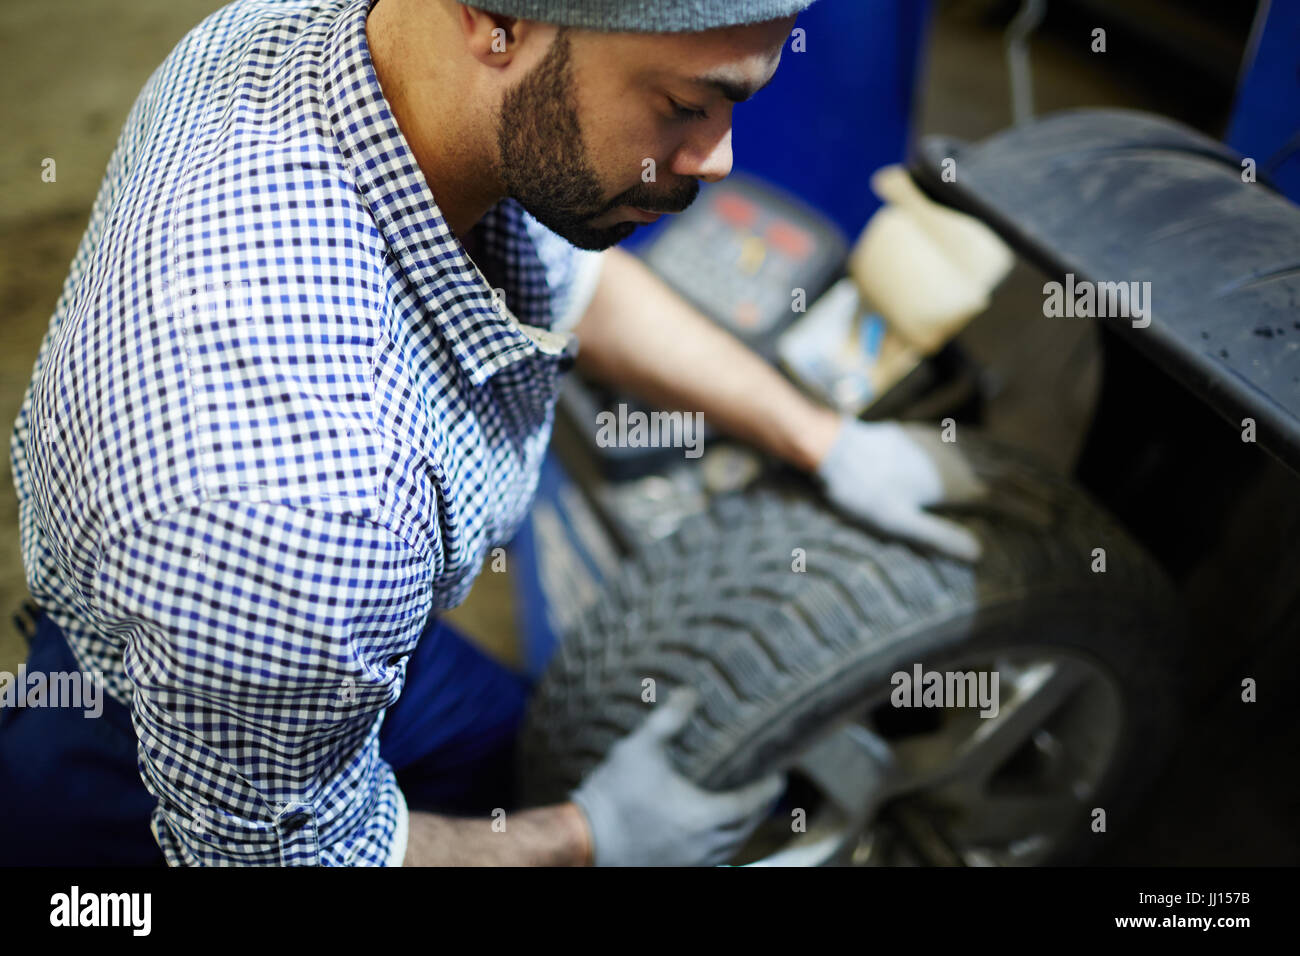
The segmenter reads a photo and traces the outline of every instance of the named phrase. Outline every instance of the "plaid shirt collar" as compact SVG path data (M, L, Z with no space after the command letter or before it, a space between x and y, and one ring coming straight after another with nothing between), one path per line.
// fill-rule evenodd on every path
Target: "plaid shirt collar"
M537 331L551 322L548 299L533 296L508 310L445 222L423 174L382 93L368 47L365 31L367 17L376 0L353 0L334 23L328 35L322 88L324 105L342 154L362 197L389 247L389 254L412 287L472 383L478 387L499 370L524 357L563 348L551 333ZM545 287L545 269L530 243L506 242L514 260L501 265L507 274L533 289ZM523 210L512 200L504 200L480 224L487 231L524 233Z

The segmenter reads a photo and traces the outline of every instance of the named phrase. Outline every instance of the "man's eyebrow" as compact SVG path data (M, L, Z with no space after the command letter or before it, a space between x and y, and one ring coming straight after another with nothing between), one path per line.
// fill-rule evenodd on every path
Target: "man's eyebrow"
M696 85L708 87L733 102L744 102L771 83L775 76L775 70L766 81L757 86L737 82L726 77L709 75L694 77L690 81Z

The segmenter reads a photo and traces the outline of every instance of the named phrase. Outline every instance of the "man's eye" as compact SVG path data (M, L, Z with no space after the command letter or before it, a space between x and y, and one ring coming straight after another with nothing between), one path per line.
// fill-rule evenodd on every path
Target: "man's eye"
M674 100L670 100L676 117L683 120L700 120L704 119L708 116L705 111L684 106Z

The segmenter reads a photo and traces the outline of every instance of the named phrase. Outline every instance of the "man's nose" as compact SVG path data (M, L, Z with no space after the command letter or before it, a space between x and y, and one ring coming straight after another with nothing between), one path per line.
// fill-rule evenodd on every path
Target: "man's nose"
M731 146L732 136L730 122L720 137L715 129L706 134L688 140L675 154L670 170L678 176L693 177L708 183L715 183L725 178L731 171L733 159Z

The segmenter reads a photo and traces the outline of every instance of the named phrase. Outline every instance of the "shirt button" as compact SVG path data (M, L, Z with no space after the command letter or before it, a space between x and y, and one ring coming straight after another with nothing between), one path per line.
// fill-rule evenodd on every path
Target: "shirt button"
M295 832L303 827L308 821L310 817L306 807L296 806L288 809L282 814L277 826L282 833L287 834Z

